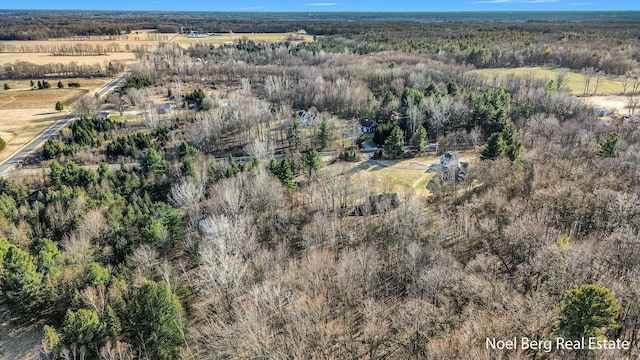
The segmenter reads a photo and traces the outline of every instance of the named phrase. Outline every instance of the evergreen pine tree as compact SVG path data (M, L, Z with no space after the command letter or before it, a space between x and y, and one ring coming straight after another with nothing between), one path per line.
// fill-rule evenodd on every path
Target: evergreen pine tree
M287 139L289 143L289 146L294 148L298 147L301 143L302 139L301 138L301 134L302 130L300 121L294 113L291 119L290 123L287 130Z
M145 281L139 288L135 290L131 299L127 306L127 313L125 331L128 341L138 353L138 358L163 359L175 359L179 358L184 342L184 328L181 316L182 308L176 295L172 293L168 285L164 282L157 283L152 281Z
M305 155L304 160L304 165L307 171L308 177L310 178L319 170L325 166L319 154L316 150L312 150Z
M489 138L487 143L481 152L481 157L480 155L481 160L494 160L504 154L505 150L505 144L503 139L501 133L493 133Z
M7 305L22 315L33 315L33 311L37 309L41 301L41 297L42 275L36 271L36 267L30 255L14 246L10 246L4 255L2 265L3 271L0 280L0 287Z
M294 176L289 163L286 159L282 159L279 169L279 178L284 185L293 190L296 186L294 180L293 182Z
M612 132L605 137L600 140L597 145L597 151L598 155L605 157L617 157L619 152L620 142L620 138L618 133Z
M515 161L519 159L523 156L524 152L524 146L518 135L517 129L514 124L510 122L504 129L501 134L504 141L505 148L504 152L511 161Z
M595 337L600 339L604 339L604 329L609 328L614 329L619 327L615 320L620 308L616 303L615 298L608 289L592 284L577 286L566 292L566 301L563 302L558 310L559 320L558 325L560 334L567 339L574 340L580 339L583 337Z
M411 140L411 147L414 152L418 154L424 152L425 148L425 141L427 137L427 133L425 128L421 125L416 131L412 137Z
M403 154L402 146L404 145L404 132L396 125L391 132L391 133L385 142L384 149L387 154L392 157L396 158Z
M87 358L97 358L100 349L106 344L107 338L106 324L100 321L97 314L90 310L84 309L80 309L76 312L67 309L62 332L62 344L69 348L75 346L79 349L84 347L90 356Z
M331 141L331 136L329 124L327 119L323 117L320 128L320 131L318 135L318 141L322 149L326 148L330 145Z

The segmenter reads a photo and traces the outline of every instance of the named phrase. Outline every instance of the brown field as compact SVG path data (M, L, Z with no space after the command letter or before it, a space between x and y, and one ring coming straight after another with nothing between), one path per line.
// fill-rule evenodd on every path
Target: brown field
M48 53L0 53L0 64L10 64L19 61L23 61L38 65L42 65L55 63L60 64L68 64L74 62L80 65L92 65L97 64L104 65L110 62L121 62L128 63L135 60L135 55L131 52L117 52L104 55L92 56L55 56Z
M0 152L0 161L4 160L21 148L43 131L68 114L68 105L74 102L79 97L85 94L94 92L102 86L107 83L108 79L72 79L81 83L82 88L72 89L67 88L61 89L55 88L44 90L29 90L29 81L16 81L11 83L13 89L5 91L0 90L0 135L7 143L7 147ZM65 105L65 111L57 112L54 108L56 101L62 101ZM58 80L51 79L51 84L55 87ZM61 79L65 85L70 79Z
M599 109L607 109L613 111L615 116L621 116L630 112L627 106L628 102L627 96L619 95L609 95L607 96L597 96L585 97L583 98L586 103Z
M291 43L296 44L302 42L313 42L313 35L299 35L295 33L227 33L218 35L199 38L190 38L185 35L179 35L174 42L175 43L183 47L188 47L197 44L208 44L216 46L220 46L228 43L234 44L241 40L251 40L257 43L268 42L281 42L286 41L288 38L300 40L291 40Z
M0 41L0 52L5 53L49 53L62 46L70 46L79 45L105 48L110 52L130 52L139 47L147 48L148 50L152 50L158 47L160 42L156 41L132 40L125 40L111 41L107 40L87 41L77 41L71 40L67 41L53 40L38 40L36 41Z

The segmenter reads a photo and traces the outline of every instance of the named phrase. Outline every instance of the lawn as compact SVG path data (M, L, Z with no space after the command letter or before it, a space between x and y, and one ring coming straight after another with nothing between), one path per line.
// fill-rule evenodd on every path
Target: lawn
M434 172L426 172L431 164L440 164L440 158L433 153L422 156L409 159L387 160L378 160L368 159L355 165L354 168L355 175L354 180L358 184L366 184L375 188L375 191L379 193L393 191L393 192L402 193L409 191L424 196L430 196L431 192L426 189L427 183L437 174ZM458 153L462 161L472 164L478 160L478 150L470 150Z

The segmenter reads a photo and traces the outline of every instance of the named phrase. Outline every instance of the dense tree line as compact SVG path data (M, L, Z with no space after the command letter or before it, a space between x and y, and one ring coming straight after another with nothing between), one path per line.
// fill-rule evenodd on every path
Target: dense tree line
M9 79L27 79L31 78L60 77L83 77L85 78L105 76L112 76L124 70L124 64L117 62L110 62L106 67L102 64L98 63L91 65L82 65L75 63L49 63L40 65L22 61L8 64L4 64L0 71L0 78Z

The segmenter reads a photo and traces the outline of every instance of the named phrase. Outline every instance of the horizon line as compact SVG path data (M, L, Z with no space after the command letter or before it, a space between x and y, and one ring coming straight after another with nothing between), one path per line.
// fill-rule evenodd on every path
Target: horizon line
M209 12L230 13L323 13L401 13L406 14L449 13L476 13L487 12L510 13L518 13L563 12L575 13L576 12L640 12L640 9L606 9L590 10L584 9L580 10L576 9L552 10L483 10L444 10L422 11L402 11L370 10L363 11L355 10L332 10L328 9L324 10L306 11L279 11L261 10L257 9L253 10L185 10L163 9L156 9L152 10L146 9L51 9L47 8L31 9L4 9L0 8L0 12L5 11L52 11L56 12L67 11L81 11L90 12L94 11L117 12L170 12L193 13L205 13Z

